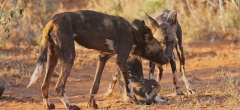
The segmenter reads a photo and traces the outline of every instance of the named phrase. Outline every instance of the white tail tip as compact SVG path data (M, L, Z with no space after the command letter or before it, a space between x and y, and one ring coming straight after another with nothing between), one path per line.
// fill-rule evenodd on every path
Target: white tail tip
M43 68L43 64L37 64L37 65L30 79L30 81L27 87L28 88L29 87L37 81L37 80L41 75Z

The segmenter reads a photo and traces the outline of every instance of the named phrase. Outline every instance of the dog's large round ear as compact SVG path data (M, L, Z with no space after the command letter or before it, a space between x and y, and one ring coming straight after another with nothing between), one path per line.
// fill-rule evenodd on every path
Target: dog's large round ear
M145 24L144 20L134 19L132 23L132 26L136 29L138 30L140 27L145 26Z
M146 13L145 13L147 17L150 22L150 27L151 25L152 29L156 30L158 27L158 23L155 21L157 20L155 20L150 16Z
M171 26L175 25L177 22L177 11L175 10L174 10L170 11L170 13L168 15L167 19L167 23Z

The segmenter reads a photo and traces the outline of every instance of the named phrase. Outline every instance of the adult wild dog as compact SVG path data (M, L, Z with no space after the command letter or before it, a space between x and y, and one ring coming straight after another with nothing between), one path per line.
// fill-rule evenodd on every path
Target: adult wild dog
M96 108L98 107L95 101L95 95L98 91L101 77L105 64L109 58L111 58L115 53L117 56L116 63L120 69L122 76L124 77L126 93L132 100L138 103L134 95L129 91L133 89L132 88L128 80L129 76L127 65L127 60L130 53L136 55L154 62L158 64L164 64L169 61L168 57L164 53L162 48L160 48L160 44L153 36L150 29L146 25L142 26L137 30L130 25L124 18L116 16L109 15L98 12L86 10L83 10L75 12L67 12L61 13L54 15L52 19L47 23L43 31L42 40L40 46L40 53L37 61L37 65L35 70L32 76L28 87L35 82L42 72L44 63L47 58L46 72L44 80L41 88L43 98L44 106L49 109L53 109L54 105L49 103L48 96L48 92L50 80L55 67L59 58L61 63L61 74L56 84L55 89L64 105L69 109L80 109L76 106L71 105L65 95L65 87L66 81L70 73L75 57L75 52L74 41L83 46L90 49L94 49L100 51L97 68L92 88L90 91L90 98L87 106Z
M155 14L155 17L153 18L147 14L146 14L150 22L152 33L153 31L153 36L159 40L157 41L163 42L164 45L166 45L166 50L165 50L167 55L170 59L170 64L172 69L173 75L173 81L176 88L177 95L182 95L183 93L179 85L178 76L176 68L176 63L175 56L173 50L174 45L179 59L180 61L180 70L182 79L184 82L187 89L187 92L190 94L196 93L195 89L192 87L188 80L186 76L185 69L185 61L184 52L182 44L182 30L180 25L177 19L177 11L173 10L172 11L165 9L163 10L161 10ZM153 77L155 65L153 62L150 62L149 78L151 79ZM161 65L158 65L159 72L157 78L158 81L160 82L162 75L163 70ZM172 39L171 37L167 34L169 33L177 38L176 46L175 44L176 43L169 40ZM159 28L163 26L166 28L161 28ZM166 37L162 37L164 36L164 33ZM170 47L170 48L167 47L171 46ZM180 49L180 53L179 51Z

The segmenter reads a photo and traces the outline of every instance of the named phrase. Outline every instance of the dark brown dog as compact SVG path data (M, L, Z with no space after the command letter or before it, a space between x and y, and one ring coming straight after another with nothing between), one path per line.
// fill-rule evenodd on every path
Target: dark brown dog
M165 52L170 59L170 64L172 69L173 75L173 80L176 90L177 95L183 95L183 93L181 89L179 84L177 71L176 68L176 61L175 56L173 51L174 45L179 59L180 61L180 70L182 79L184 82L187 89L188 94L192 94L196 93L195 89L192 87L188 80L186 76L185 69L185 61L184 52L182 44L182 30L180 25L177 19L177 11L173 10L172 11L165 9L163 10L161 10L155 14L154 18L153 18L146 14L150 22L152 32L153 32L154 37L158 39L158 41L163 42L163 43L166 47ZM149 78L152 79L153 77L155 65L154 63L150 62L150 69ZM159 72L157 77L157 81L161 82L160 81L162 77L163 69L162 70L162 65L158 65ZM177 40L173 41L174 37L176 39L177 37ZM180 49L180 53L179 51Z
M56 84L55 89L66 108L71 109L80 109L76 106L72 106L66 97L65 92L65 87L66 81L71 71L72 66L74 62L75 56L75 52L74 41L83 46L90 49L94 49L100 51L99 60L92 88L90 91L90 98L87 106L96 108L98 107L95 101L95 96L99 88L101 76L106 62L110 58L115 54L117 55L116 63L120 69L121 73L124 78L126 94L136 103L138 103L134 94L131 94L130 89L132 89L130 85L128 68L127 67L127 60L130 53L137 56L147 59L154 62L158 64L165 64L170 61L163 51L161 47L159 42L154 38L151 31L148 27L144 25L137 29L133 28L123 17L109 15L98 12L86 10L82 10L75 12L67 12L61 13L54 15L52 19L47 23L43 31L42 40L40 46L41 50L38 59L36 68L32 76L28 87L34 83L41 74L43 69L44 62L47 60L46 73L41 89L43 98L44 106L49 109L53 109L54 105L49 103L48 96L48 92L50 80L55 67L59 58L61 63L61 74Z

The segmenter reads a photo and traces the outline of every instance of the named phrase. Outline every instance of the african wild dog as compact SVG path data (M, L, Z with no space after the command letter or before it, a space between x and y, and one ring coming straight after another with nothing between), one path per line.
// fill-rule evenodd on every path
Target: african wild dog
M180 61L180 72L182 73L181 75L187 89L187 92L190 94L196 93L195 89L191 86L186 76L184 65L185 65L185 61L184 52L182 44L182 30L180 25L177 19L177 11L173 10L172 11L165 9L156 13L154 18L153 18L146 14L150 22L152 32L154 37L158 39L158 41L163 42L163 43L166 47L165 51L167 56L170 58L170 64L172 69L173 75L173 81L176 88L177 95L182 95L183 93L179 86L177 70L176 69L176 65L175 56L173 50L174 45L179 59ZM149 64L150 68L149 72L149 78L152 79L153 77L155 65L153 62L150 62ZM158 65L159 72L158 74L157 79L160 83L160 81L162 77L162 71L163 73L162 65ZM170 40L175 36L176 39L177 37L177 42L175 46L175 40ZM163 26L165 27L163 28L159 28ZM180 49L180 53L179 51Z
M95 96L99 88L101 76L106 62L110 58L115 54L117 54L116 63L120 69L121 73L124 78L126 94L136 103L138 103L135 96L130 91L131 87L128 78L129 78L129 74L127 66L127 60L130 53L137 56L147 59L154 62L158 64L165 64L170 61L165 54L160 46L160 44L153 36L150 29L144 25L136 29L131 26L128 21L123 18L118 16L114 16L93 11L87 10L83 10L75 12L67 12L61 13L54 15L52 19L47 23L43 31L42 40L40 46L40 53L37 62L36 68L34 72L31 77L28 87L34 83L42 73L44 63L47 58L46 72L44 80L41 88L42 90L43 101L46 108L51 109L55 108L54 104L50 104L48 97L48 92L50 80L55 67L59 58L61 63L61 74L56 84L55 89L64 105L69 109L79 109L76 105L71 105L66 97L65 92L65 87L66 81L70 73L75 57L75 50L74 41L83 46L90 49L94 49L100 51L97 68L92 88L90 91L90 98L87 106L97 108Z
M173 27L172 29L172 25L174 25L174 20L176 16L174 16L174 12L172 15L167 18L169 22L164 22L159 25L158 24L156 21L147 14L146 15L150 21L151 26L151 30L153 33L153 35L154 37L159 39L161 46L160 48L163 48L166 54L169 58L172 58L173 51L175 44L177 41L176 33L175 32ZM113 74L113 80L109 87L107 93L106 91L106 95L110 95L111 94L115 83L113 82L116 81L117 74ZM136 29L142 25L145 25L145 23L143 22L138 21L140 20L135 20L132 24ZM152 71L155 66L155 64L151 62L148 64L152 65L150 70ZM158 67L162 69L162 65L164 65L160 63L159 62ZM179 89L181 93L182 93L180 89ZM151 76L153 76L152 73ZM152 77L149 78L152 79ZM153 47L156 48L158 47ZM160 74L159 76L161 76Z
M162 102L160 103L165 103L168 101L166 100L160 96L156 95L160 92L160 88L161 89L159 84L156 80L152 79L144 79L142 65L141 59L139 57L133 56L129 56L127 64L128 65L129 75L130 84L132 85L133 90L134 94L139 102L142 104L151 104L155 102L157 103ZM118 79L119 84L120 88L120 92L122 93L124 83L123 85L119 71L119 70L118 68L115 72L113 76L115 80L112 80L111 86L112 85L114 87L117 81L116 79ZM107 92L111 93L107 95L109 95L113 92L109 89L109 91ZM110 88L114 88L110 86L109 88Z

